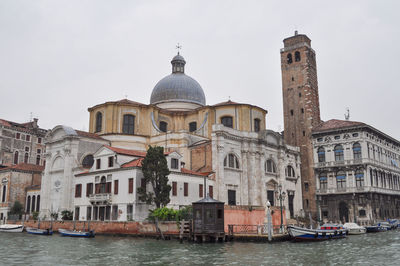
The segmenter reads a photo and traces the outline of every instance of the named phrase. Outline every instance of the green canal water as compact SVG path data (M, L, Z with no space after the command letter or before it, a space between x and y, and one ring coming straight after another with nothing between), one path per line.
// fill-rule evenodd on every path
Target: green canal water
M340 239L316 243L312 242L304 243L285 242L275 243L237 242L205 244L180 243L176 240L165 241L145 238L125 237L97 236L93 239L65 238L56 234L52 236L37 236L24 233L0 233L0 265L400 265L400 231L390 231L381 233L369 234L358 236L350 236L346 239Z

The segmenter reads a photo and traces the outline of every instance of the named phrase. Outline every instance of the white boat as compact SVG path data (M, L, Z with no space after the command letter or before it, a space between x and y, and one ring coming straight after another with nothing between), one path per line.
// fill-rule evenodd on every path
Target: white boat
M360 226L355 223L345 223L343 226L344 228L348 230L348 234L350 235L354 235L365 234L367 230L366 229L365 227Z
M13 232L15 233L22 232L24 228L24 226L22 225L6 224L2 225L0 225L0 232Z

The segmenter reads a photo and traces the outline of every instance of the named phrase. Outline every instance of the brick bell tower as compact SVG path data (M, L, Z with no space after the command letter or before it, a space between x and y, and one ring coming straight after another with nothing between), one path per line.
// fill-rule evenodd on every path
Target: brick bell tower
M315 52L311 47L311 40L305 35L295 32L294 36L284 39L284 48L280 50L281 56L282 86L283 98L284 124L284 139L287 144L300 147L301 159L301 171L303 202L303 208L308 216L309 211L316 218L316 184L313 166L313 152L311 138L312 129L320 123L320 113L316 65Z

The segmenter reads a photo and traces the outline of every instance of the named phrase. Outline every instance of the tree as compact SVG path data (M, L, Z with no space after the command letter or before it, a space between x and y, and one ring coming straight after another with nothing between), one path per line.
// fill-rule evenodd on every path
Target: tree
M19 201L15 201L10 211L10 214L15 215L21 215L23 212L23 206Z
M165 157L163 147L156 146L154 147L150 146L144 159L142 163L142 170L146 186L149 182L151 185L154 192L147 192L145 187L139 187L137 190L140 200L149 204L155 203L156 207L158 208L166 206L170 201L169 194L170 196L171 187L168 183L168 176L170 173L168 166L167 161Z
M61 213L61 219L65 221L66 220L73 220L73 212L68 210L63 210Z

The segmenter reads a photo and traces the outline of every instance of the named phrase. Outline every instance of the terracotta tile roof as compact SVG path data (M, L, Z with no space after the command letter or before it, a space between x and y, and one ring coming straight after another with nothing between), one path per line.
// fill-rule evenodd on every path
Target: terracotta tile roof
M93 109L104 105L111 104L115 104L119 105L122 104L126 104L138 106L147 106L149 105L138 102L133 101L126 99L120 99L122 100L114 101L110 101L100 104L94 105L96 106L90 107L88 109L89 111L93 110Z
M211 105L214 106L218 106L231 105L242 104L240 103L234 102L230 100L223 102L215 104L216 105Z
M147 105L139 102L138 102L126 99L121 99L123 100L115 101L115 103L126 104L141 105Z
M41 172L43 171L45 167L40 165L29 164L25 163L22 163L15 165L5 168L1 169L0 171L13 170L29 171L32 172Z
M117 153L118 154L128 155L129 156L144 157L146 156L146 152L134 150L130 150L126 149L113 147L106 145L103 146L106 147L111 150Z
M80 136L90 138L104 140L103 138L98 135L94 133L87 132L74 129L77 133Z
M313 129L313 132L327 131L335 129L347 128L352 127L361 126L365 126L367 125L361 122L344 120L342 120L332 119L325 122L323 122L318 126Z
M198 172L190 170L185 168L181 168L181 172L183 173L195 175L202 176L207 176L211 174L213 172Z
M121 168L136 167L142 167L142 163L144 159L145 158L139 158L135 159L122 165L121 164Z
M4 126L10 127L11 126L10 122L2 119L0 119L0 124Z

